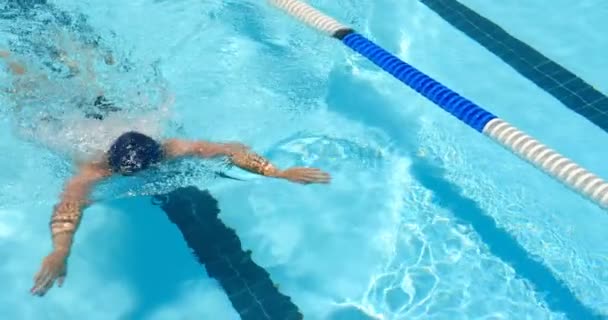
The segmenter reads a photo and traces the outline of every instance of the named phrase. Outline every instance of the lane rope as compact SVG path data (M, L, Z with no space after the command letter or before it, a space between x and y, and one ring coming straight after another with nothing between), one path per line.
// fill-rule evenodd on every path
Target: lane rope
M496 116L438 82L409 64L401 60L351 28L328 16L304 2L297 0L267 0L274 6L321 32L339 40L354 51L362 55L394 77L477 131L487 136L521 158L527 161L604 209L608 209L608 183L599 177L505 121Z

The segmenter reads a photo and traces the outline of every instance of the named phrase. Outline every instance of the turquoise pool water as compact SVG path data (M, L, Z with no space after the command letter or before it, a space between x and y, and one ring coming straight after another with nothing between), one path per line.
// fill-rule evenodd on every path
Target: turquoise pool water
M305 27L262 1L60 1L51 2L65 11L85 14L94 31L108 41L119 59L131 60L131 71L123 73L102 69L100 80L108 89L128 95L136 90L153 95L165 86L176 98L166 119L166 135L217 140L240 140L282 165L318 166L332 173L334 180L330 186L302 186L230 172L248 181L210 180L202 174L153 189L159 193L172 186L191 184L208 189L218 199L224 223L235 229L244 245L309 319L587 319L591 313L608 314L607 214L450 116L340 44ZM71 166L65 158L35 144L25 143L14 132L9 114L3 110L0 186L0 279L4 289L0 296L0 314L9 319L238 319L225 294L193 259L179 232L156 206L131 185L104 185L98 193L104 200L88 209L77 237L65 286L40 299L28 296L32 277L50 246L48 218ZM411 64L601 176L608 177L608 169L603 163L608 151L604 146L605 133L568 109L417 1L317 1L308 2L355 28ZM603 53L608 43L597 36L605 25L602 2L554 1L549 9L539 0L518 4L491 4L472 0L461 1L605 92ZM15 20L0 20L0 46L10 39ZM57 111L70 105L56 104L44 110ZM60 94L74 94L68 88Z

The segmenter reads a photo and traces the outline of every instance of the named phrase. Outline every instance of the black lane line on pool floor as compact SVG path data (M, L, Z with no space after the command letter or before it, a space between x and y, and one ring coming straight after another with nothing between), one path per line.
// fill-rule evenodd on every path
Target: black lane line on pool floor
M530 46L512 36L496 24L455 0L419 0L425 5L434 11L450 24L464 33L504 61L519 73L556 98L573 111L583 116L608 133L608 97L597 90L576 75L545 56Z
M498 225L493 217L481 208L479 203L465 195L464 191L457 185L446 179L445 169L437 166L423 158L415 157L412 166L411 171L416 180L433 193L433 199L439 206L451 212L458 222L470 226L483 242L490 253L512 267L519 279L526 281L535 292L538 299L544 300L548 309L556 313L565 315L568 320L605 320L607 315L602 315L580 301L575 293L546 266L536 257L527 252L525 248L506 230ZM510 287L506 283L504 287Z
M219 210L217 200L207 191L202 191L195 187L183 187L164 195L155 197L155 203L160 206L172 222L176 224L198 261L203 264L209 276L217 281L224 290L234 308L243 320L298 320L303 319L303 315L290 297L282 294L272 281L268 272L252 260L250 251L243 250L239 239L234 230L226 226L219 218Z

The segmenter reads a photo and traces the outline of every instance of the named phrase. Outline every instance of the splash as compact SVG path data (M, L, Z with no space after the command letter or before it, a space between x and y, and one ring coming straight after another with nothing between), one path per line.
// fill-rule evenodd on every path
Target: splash
M24 75L10 75L1 85L1 99L3 107L0 113L1 117L10 119L16 136L77 161L83 161L98 155L106 150L114 139L126 131L136 130L156 138L161 138L168 123L173 99L157 62L149 63L133 60L128 50L109 49L115 37L104 39L94 33L83 16L58 10L49 5L39 5L25 10L21 8L10 8L12 13L0 16L0 30L4 31L1 36L7 39L12 61L22 66L26 71ZM11 25L20 25L12 29Z
M160 165L130 177L122 177L115 179L109 179L99 184L96 188L92 196L95 201L101 201L143 196L156 196L162 194L168 193L178 188L192 186L198 187L204 189L218 178L232 178L224 173L230 169L227 161L223 159L219 160L202 160L185 158Z

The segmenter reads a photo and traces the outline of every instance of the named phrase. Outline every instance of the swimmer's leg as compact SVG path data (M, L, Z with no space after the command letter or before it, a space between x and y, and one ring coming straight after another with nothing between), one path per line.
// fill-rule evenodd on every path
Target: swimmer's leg
M0 58L5 61L7 65L10 72L14 75L23 75L25 74L27 70L23 64L15 60L12 56L10 52L11 51L0 49Z
M27 69L22 62L17 61L9 50L0 49L0 60L5 62L11 75L13 75L12 80L12 86L5 88L2 91L8 95L15 105L13 111L20 112L24 106L17 102L18 100L17 96L32 91L32 83L37 81L33 78L31 79L35 81L20 81L28 74Z
M11 94L15 94L26 93L34 91L44 83L48 83L50 81L47 75L34 68L28 68L24 63L20 61L8 50L0 49L0 60L3 60L7 64L9 72L14 75L12 83L13 85L7 92Z
M76 34L57 28L53 32L52 40L56 54L56 60L68 68L70 77L75 77L86 87L93 88L99 96L103 94L103 90L97 82L97 76L94 67L94 62L97 57L98 53L95 48L90 45L79 40Z
M71 76L77 77L78 81L84 86L96 92L96 98L92 101L77 106L84 112L86 118L102 120L110 113L120 111L122 108L117 107L109 100L104 95L104 91L102 87L97 81L97 76L94 66L94 62L100 54L94 44L82 42L76 35L58 29L55 33L55 41L57 52L57 59L64 65L69 68Z

